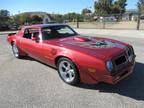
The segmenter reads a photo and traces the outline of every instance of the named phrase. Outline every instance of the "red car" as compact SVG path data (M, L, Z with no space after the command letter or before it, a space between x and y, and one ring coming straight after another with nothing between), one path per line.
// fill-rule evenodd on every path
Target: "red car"
M29 56L35 59L53 67L58 69L58 72L62 80L67 83L73 85L77 84L80 82L91 84L95 84L99 82L105 82L111 84L115 84L132 73L134 68L135 62L135 56L133 48L131 45L115 40L97 37L92 37L82 36L76 33L72 28L67 25L61 24L47 24L45 25L41 24L43 25L38 25L26 26L24 27L19 31L15 34L12 34L8 35L7 39L10 44L11 44L13 53L16 58L21 58L25 56Z

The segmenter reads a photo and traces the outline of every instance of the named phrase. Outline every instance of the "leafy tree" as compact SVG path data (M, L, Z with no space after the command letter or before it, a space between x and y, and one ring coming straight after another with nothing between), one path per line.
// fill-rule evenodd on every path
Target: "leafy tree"
M31 23L32 20L31 19L30 15L28 13L24 13L20 15L20 20L21 24L27 24Z
M95 1L94 8L95 6L95 14L100 16L104 16L110 14L111 14L111 8L113 1L114 0L97 0L99 1Z
M144 13L144 0L139 0L137 4L139 12L142 13Z
M14 16L13 17L14 22L19 24L22 25L29 24L33 21L32 20L31 16L27 13L21 13L23 14L19 14Z
M125 14L127 3L126 4L127 0L115 0L117 1L113 0L97 0L99 1L95 1L95 6L94 4L95 10L95 14L101 16L105 16L106 15L107 16L109 14L121 14L121 16L124 12Z
M57 14L55 14L53 18L54 22L62 23L64 20L63 15Z
M116 18L120 20L121 18L122 20L122 14L124 14L126 10L127 2L126 4L127 0L118 0L114 2L111 8L111 11L113 12L111 12Z
M10 16L10 12L7 10L0 10L0 16L10 17L8 16Z
M13 22L17 24L21 24L20 19L20 15L16 15L12 17Z
M82 10L82 15L92 14L91 13L93 12L89 9L86 8Z
M120 13L121 14L125 13L127 4L127 2L126 4L127 0L118 0L116 1L115 1L113 6L117 8L114 9L118 9L117 10L118 15ZM114 11L113 9L112 11Z
M73 12L74 13L69 13L65 15L66 17L70 22L75 21L76 21L77 17L77 14Z
M9 23L10 19L10 12L7 10L0 10L0 30L7 30L8 28Z
M84 20L84 16L80 14L77 14L77 19L79 22L83 22Z
M10 12L6 10L0 10L0 24L3 25L8 24L8 22L10 18Z
M74 13L68 13L63 16L64 20L69 20L67 21L74 22L72 21L76 22L78 20L79 21L83 21L83 15L79 14L72 12Z
M92 16L92 11L89 9L86 8L82 10L82 15L84 20L86 21L90 21L92 17L91 14Z
M33 15L35 16L32 16L31 20L32 22L30 23L35 24L41 24L43 20L42 18L37 15Z
M68 13L63 16L64 21L65 20L68 20L70 22L74 22L79 21L80 22L84 21L84 16L80 14L76 13L72 12L74 13Z

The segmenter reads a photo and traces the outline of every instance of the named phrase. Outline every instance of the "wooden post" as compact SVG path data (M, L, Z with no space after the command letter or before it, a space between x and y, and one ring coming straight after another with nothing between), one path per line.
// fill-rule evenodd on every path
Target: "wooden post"
M103 29L105 29L105 23L106 25L105 17L103 17Z
M77 28L79 28L79 21L77 17Z
M137 30L141 29L140 28L140 18L141 14L139 13L138 12L138 17L137 26Z

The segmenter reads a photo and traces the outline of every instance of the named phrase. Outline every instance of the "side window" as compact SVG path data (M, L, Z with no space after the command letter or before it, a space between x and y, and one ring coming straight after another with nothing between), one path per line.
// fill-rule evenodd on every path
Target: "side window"
M23 38L30 39L31 39L31 36L30 29L25 29L24 33Z
M64 28L59 28L61 29L57 30L59 34L68 34L66 33L70 34L73 34L73 31L67 27L62 27Z
M38 37L39 35L39 29L35 28L30 28L32 29L25 29L24 35L23 38L30 39L32 39L32 37Z
M39 29L35 28L36 29L32 29L30 30L31 36L32 37L39 37Z
M43 40L47 40L53 38L53 36L51 32L53 31L49 28L45 28L47 29L43 29L42 32L42 38Z

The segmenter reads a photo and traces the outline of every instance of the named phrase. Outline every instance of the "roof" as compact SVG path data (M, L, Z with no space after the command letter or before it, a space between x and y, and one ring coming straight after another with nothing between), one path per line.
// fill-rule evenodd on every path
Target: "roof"
M42 24L32 25L22 27L24 28L34 28L32 27L37 28L41 28L54 26L67 25L65 24L53 23L55 24Z

